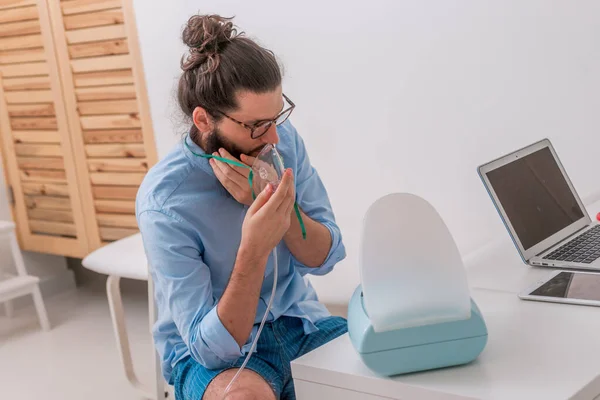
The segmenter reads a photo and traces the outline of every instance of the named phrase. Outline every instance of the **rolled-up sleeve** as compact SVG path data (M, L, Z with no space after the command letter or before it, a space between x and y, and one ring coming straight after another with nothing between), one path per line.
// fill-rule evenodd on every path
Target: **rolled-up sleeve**
M332 244L329 252L325 260L321 266L315 268L306 266L292 256L297 270L302 274L324 275L330 272L339 261L343 260L346 256L346 251L342 239L341 232L336 222L327 191L315 168L311 164L302 139L294 129L295 141L296 145L297 163L295 171L297 203L304 213L313 220L322 224L329 230L332 240Z
M243 354L238 344L221 322L217 313L217 301L213 295L209 269L202 259L202 245L194 231L186 222L160 211L144 211L138 215L138 223L142 236L154 284L159 320L168 313L174 322L193 358L208 369L223 368L229 366Z

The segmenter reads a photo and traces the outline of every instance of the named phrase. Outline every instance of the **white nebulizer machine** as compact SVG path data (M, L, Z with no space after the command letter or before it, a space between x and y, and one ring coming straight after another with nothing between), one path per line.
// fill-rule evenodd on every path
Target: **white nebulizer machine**
M368 210L364 218L359 260L361 283L350 300L348 311L348 331L351 342L366 366L379 375L390 376L466 364L476 359L486 346L488 335L482 313L471 298L466 273L459 250L446 224L432 205L424 199L408 193L393 193L378 199Z

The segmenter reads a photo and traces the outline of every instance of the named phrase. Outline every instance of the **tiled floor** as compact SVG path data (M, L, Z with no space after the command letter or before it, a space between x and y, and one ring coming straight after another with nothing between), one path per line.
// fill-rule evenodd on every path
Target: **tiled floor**
M0 310L0 400L136 400L142 398L126 381L120 362L111 324L109 310L103 285L95 284L45 300L53 328L50 332L41 332L33 308L17 310L13 318L8 320ZM125 292L123 297L133 357L137 373L142 382L151 383L153 374L151 361L153 354L148 325L146 294L137 288ZM334 314L345 315L345 307L329 307Z
M49 332L41 332L33 308L17 310L13 318L8 320L0 310L0 399L13 400L109 400L136 400L142 398L127 384L119 359L112 328L107 300L102 286L88 287L47 299L46 304L54 328ZM124 296L125 309L136 371L143 382L152 382L152 351L147 316L147 304L145 294L141 292Z

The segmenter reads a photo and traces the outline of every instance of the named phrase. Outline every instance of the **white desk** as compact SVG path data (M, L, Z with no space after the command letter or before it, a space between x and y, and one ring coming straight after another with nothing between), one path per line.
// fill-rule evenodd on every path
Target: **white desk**
M475 288L504 291L512 293L518 293L536 282L548 276L554 269L527 266L520 257L516 248L507 233L502 239L472 256L465 259L465 266L467 271L470 287ZM586 207L589 214L594 220L600 209L600 200Z
M509 239L468 260L467 268L473 296L485 318L489 333L489 342L477 360L469 365L388 378L376 376L362 362L351 344L347 334L292 362L292 368L298 400L317 399L373 400L378 399L413 399L426 400L449 399L490 399L507 400L530 399L583 400L600 399L600 308L525 301L518 299L516 293L550 273L549 269L527 267L522 263ZM592 216L600 210L600 202L588 208Z

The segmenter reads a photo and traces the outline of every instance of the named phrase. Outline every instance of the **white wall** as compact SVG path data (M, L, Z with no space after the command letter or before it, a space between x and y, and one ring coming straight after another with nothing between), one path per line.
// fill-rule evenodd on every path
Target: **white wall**
M446 221L464 255L506 233L475 171L479 164L545 137L551 138L582 197L589 198L600 190L597 161L600 142L598 111L600 107L600 56L598 49L600 3L592 0L573 2L537 0L509 0L493 2L431 0L427 1L297 1L185 0L159 5L136 0L145 67L160 155L164 155L178 137L171 126L173 76L177 76L181 47L178 33L188 16L195 12L235 15L237 24L277 54L287 70L283 89L298 105L292 120L304 138L312 160L327 185L348 250L348 258L330 275L312 280L324 302L346 302L358 281L357 254L362 216L374 199L391 192L412 192L430 200Z
M182 120L177 110L175 99L175 89L180 70L179 65L185 48L180 39L182 28L186 20L186 14L183 10L183 0L152 2L145 0L133 0L140 44L155 136L159 158L164 157L181 136L181 124Z

